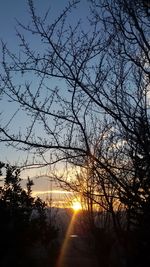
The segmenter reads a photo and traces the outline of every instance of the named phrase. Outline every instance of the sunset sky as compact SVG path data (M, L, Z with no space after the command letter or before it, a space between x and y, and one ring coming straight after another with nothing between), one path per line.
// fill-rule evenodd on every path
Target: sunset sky
M8 48L14 52L18 52L20 48L18 48L18 42L15 30L17 24L16 19L24 24L28 24L30 21L30 17L28 11L27 0L2 0L0 3L0 37L3 42L7 43ZM48 8L50 8L50 20L52 23L64 8L68 2L67 0L34 0L36 8L39 15L43 15ZM14 149L7 147L2 143L0 143L0 161L7 162L11 164L18 164L24 160L23 154L19 151L14 151ZM74 11L74 15L69 18L69 24L75 23L76 20L80 19L84 20L88 13L88 6L86 0L82 0L78 8ZM50 187L50 182L43 182L43 186L41 181L34 186L34 196L38 192L41 197L44 192L49 195ZM2 120L7 121L14 111L11 106L11 104L5 103L3 101L1 108L2 112ZM16 121L12 126L17 128L22 126L25 127L26 123L25 119L20 112ZM25 176L24 174L23 177L24 179L29 175L31 178L37 175L43 175L44 171L39 169L37 170L27 171ZM58 194L61 200L61 195L65 195L65 193L62 189L61 192L57 192L58 188L53 188L55 196ZM38 49L38 45L30 38L30 42L34 49ZM0 50L0 61L2 61L2 56ZM7 114L5 113L7 108Z

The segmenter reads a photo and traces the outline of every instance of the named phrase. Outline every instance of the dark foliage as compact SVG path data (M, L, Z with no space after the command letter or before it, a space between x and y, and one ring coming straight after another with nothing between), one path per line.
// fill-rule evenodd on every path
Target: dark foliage
M0 163L0 170L2 176L2 169L5 169L6 172L4 180L4 186L0 188L1 197L0 198L0 223L1 235L0 266L4 266L6 267L11 265L16 266L40 266L44 263L45 267L46 266L51 263L54 258L54 250L52 247L52 242L57 236L58 231L51 221L48 221L46 214L46 205L40 198L34 199L31 195L33 182L28 178L27 186L27 190L22 189L20 182L20 170L14 167ZM48 250L49 256L47 253Z

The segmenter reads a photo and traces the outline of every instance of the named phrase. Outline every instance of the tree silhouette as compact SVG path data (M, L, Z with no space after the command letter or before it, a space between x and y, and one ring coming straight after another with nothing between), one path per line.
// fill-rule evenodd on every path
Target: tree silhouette
M21 179L20 176L20 171L14 166L7 165L0 163L2 176L2 169L6 168L6 174L4 180L4 185L1 189L0 207L0 211L1 217L0 226L3 231L1 231L1 241L2 247L0 259L1 263L1 266L10 266L10 264L15 264L15 266L26 266L28 263L28 266L40 266L41 262L39 260L39 265L37 265L36 256L35 259L32 256L32 248L36 244L40 243L46 248L57 235L57 229L46 217L46 206L44 202L39 198L35 200L31 195L31 187L33 183L28 177L27 187L27 191L23 190L20 184ZM50 263L51 259L47 259L42 258L43 262L45 259L45 265ZM53 259L54 255L53 256L54 252L49 250L49 257ZM36 216L32 216L33 212L36 213Z
M138 245L143 247L143 252L148 250L147 227L149 220L149 159L150 155L149 148L149 80L150 46L149 42L150 28L149 5L147 1L111 0L90 0L91 12L86 23L82 25L81 21L73 25L68 26L69 16L80 1L74 1L70 2L55 21L49 22L49 13L42 17L37 14L33 1L29 0L28 4L32 23L25 25L18 22L17 35L19 39L20 50L19 55L12 53L4 43L2 43L3 61L3 73L1 73L1 95L11 102L17 104L16 110L7 123L0 126L0 141L29 152L40 157L38 162L34 160L28 164L41 166L58 165L62 161L66 167L75 166L81 167L83 171L88 169L87 182L94 178L94 191L80 188L79 178L71 183L64 172L64 177L57 175L57 179L73 190L80 192L85 196L109 211L112 215L116 231L119 226L116 217L116 207L121 205L127 215L122 227L129 231L136 230L137 236L142 232L143 239ZM28 116L26 127L12 133L12 125L16 118L17 108ZM26 33L36 38L36 43L39 50L33 49L32 45L28 40ZM32 82L34 74L36 82ZM22 83L17 84L20 78Z

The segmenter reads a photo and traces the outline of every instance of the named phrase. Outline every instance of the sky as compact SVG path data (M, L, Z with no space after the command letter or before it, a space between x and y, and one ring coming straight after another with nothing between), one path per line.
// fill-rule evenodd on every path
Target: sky
M5 43L6 43L10 50L17 51L18 47L18 42L15 30L17 24L16 19L24 24L28 24L30 18L28 10L27 1L25 0L0 0L0 39ZM50 9L50 20L53 21L60 13L64 8L68 2L67 0L34 0L37 11L41 17L49 7ZM4 144L0 144L0 160L5 162L9 162L11 164L17 164L17 162L22 161L23 157L21 153L13 150L9 147L4 146ZM73 23L80 18L83 20L87 16L88 10L87 0L81 0L80 7L75 11L74 16L70 16L69 23ZM43 186L40 181L36 187L35 185L34 191L44 192L49 191L49 186L45 182ZM39 176L39 170L32 171L28 174L31 178L36 176L38 172ZM19 118L22 123L23 120L25 128L25 118L20 114L18 114ZM3 120L7 120L7 116L3 112ZM11 108L11 104L9 104L8 112L12 112ZM32 39L30 41L34 48L37 43L32 43ZM0 52L0 62L2 59L1 50ZM13 127L18 127L18 125L13 125ZM41 175L43 174L41 170ZM2 104L5 106L5 103Z
M29 16L27 2L26 0L0 0L0 38L7 41L8 42L15 47L15 45L17 45L15 33L14 29L16 25L16 19L20 21L25 23L29 21ZM44 14L44 13L49 7L52 12L51 13L51 19L55 19L60 12L60 11L64 9L68 2L67 0L34 0L34 1L36 8L40 15ZM87 0L82 0L80 6L80 7L77 11L77 16L82 18L86 15L86 11L88 8L86 1ZM75 20L75 17L73 17L72 20Z
M19 51L18 44L18 40L16 34L15 28L17 25L16 19L17 20L24 24L28 24L30 20L30 16L28 10L27 0L0 0L0 39L5 43L6 43L9 49L14 52ZM62 10L64 9L68 2L68 0L34 0L35 6L38 14L41 16L45 14L46 10L50 8L50 15L49 17L51 21L55 20ZM22 154L15 152L10 148L4 146L4 145L0 144L1 153L0 156L0 161L7 161L10 163L15 164L18 162L23 160ZM80 17L84 22L84 18L87 16L89 8L87 4L87 0L81 0L79 8L74 11L74 15L69 17L69 24L75 23ZM7 107L7 113L4 111L3 116L3 122L8 121L11 116L15 111L14 107L16 107L9 102L9 110ZM14 124L13 123L13 127L19 127L19 123L24 121L24 127L26 127L26 117L20 112L16 115L16 119L18 115L18 123ZM30 39L31 46L33 44L33 49L38 49L38 45L34 39ZM1 105L1 109L2 111L5 110L7 103L3 102ZM0 63L2 60L2 55L0 50ZM19 79L19 83L21 82Z

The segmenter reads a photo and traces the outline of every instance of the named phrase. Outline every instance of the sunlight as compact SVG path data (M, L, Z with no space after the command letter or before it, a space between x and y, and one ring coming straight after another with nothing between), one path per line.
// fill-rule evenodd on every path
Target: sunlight
M72 216L71 220L66 233L64 241L62 245L58 259L58 260L55 267L60 267L64 266L65 262L64 263L65 259L65 256L68 249L69 244L69 240L70 236L72 238L77 236L73 234L74 224L75 226L76 220L77 212L82 209L81 203L78 199L74 199L72 202L71 208L75 211L74 212Z
M81 203L78 201L74 201L72 204L72 208L74 211L78 211L82 209Z
M62 267L64 263L65 255L68 248L68 243L69 239L72 234L75 221L76 215L75 211L74 213L71 220L67 230L65 238L61 248L60 254L58 258L58 260L56 264L56 267Z

